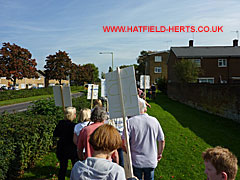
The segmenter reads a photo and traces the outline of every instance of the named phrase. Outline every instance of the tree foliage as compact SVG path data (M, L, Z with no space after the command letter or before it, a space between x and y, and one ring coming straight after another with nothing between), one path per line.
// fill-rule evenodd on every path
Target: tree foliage
M38 77L36 66L37 64L35 59L32 59L32 54L26 49L19 46L15 44L5 43L3 43L3 47L0 50L0 77L5 77L13 82L14 86L16 85L16 79L31 78Z
M71 80L73 80L75 85L83 85L85 81L86 82L89 83L93 83L99 81L98 75L99 73L98 69L94 64L88 63L90 64L81 65L77 65L73 63L72 66Z
M61 80L66 80L67 78L71 73L72 62L70 58L66 52L64 51L60 51L60 50L54 55L50 55L46 57L46 65L44 66L46 75L46 78L51 79L55 79L59 81L59 84L61 84Z
M98 75L99 77L99 72L98 67L97 67L93 64L89 63L84 65L83 66L83 76L84 74L83 78L85 82L91 83L98 82L99 80Z
M187 83L194 83L196 82L198 77L201 72L200 68L198 67L197 67L196 63L195 63L191 60L185 59L184 59L177 61L177 62L174 67L175 71L176 74L178 79L182 82Z

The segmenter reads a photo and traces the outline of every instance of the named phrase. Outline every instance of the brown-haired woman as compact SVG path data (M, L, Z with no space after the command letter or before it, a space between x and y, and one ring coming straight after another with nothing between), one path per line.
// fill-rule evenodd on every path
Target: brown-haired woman
M106 124L103 125L98 127L91 135L89 141L94 150L93 155L93 157L89 157L85 160L81 162L81 161L76 162L72 170L71 175L71 180L77 180L94 179L117 180L122 180L126 179L124 169L120 166L119 165L108 160L111 156L114 151L122 146L122 143L120 135L116 129L113 126Z

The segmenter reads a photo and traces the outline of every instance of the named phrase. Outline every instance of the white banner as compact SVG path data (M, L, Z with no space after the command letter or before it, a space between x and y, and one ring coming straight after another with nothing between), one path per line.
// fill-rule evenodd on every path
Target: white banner
M150 89L150 76L148 75L141 75L140 78L140 89L145 89L145 85L146 87L146 89ZM146 84L145 82L146 79Z
M101 79L101 97L106 97L107 96L106 87L106 83L105 79Z
M88 84L88 90L87 99L98 99L98 85L90 84ZM93 91L93 98L91 98L92 96L92 89Z
M125 115L128 116L138 115L139 113L139 108L138 101L136 84L134 68L132 65L131 67L125 68L120 70L120 78L122 86L123 98L124 107L125 111ZM121 104L120 97L118 73L119 72L115 71L106 74L106 89L108 97L109 106L110 118L119 118L123 117Z
M64 107L72 107L72 100L70 88L69 86L63 86L62 89L62 94L61 91L61 87L59 86L53 86L53 90L55 103L56 106L61 106L61 107L63 106L62 97L63 95Z

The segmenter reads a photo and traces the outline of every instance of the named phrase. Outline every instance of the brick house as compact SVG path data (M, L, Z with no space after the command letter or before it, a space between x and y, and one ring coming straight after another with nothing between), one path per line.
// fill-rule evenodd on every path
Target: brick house
M174 66L176 62L182 59L188 59L194 61L202 70L202 72L198 79L198 83L240 83L240 48L238 45L238 40L234 39L233 42L233 46L193 46L193 40L189 40L189 46L185 47L171 47L169 56L168 61L168 83L175 82L180 82L177 78L174 70Z
M162 78L166 78L167 80L167 62L169 54L169 51L160 51L156 52L147 52L147 55L141 56L140 55L137 62L139 64L143 63L145 72L138 72L136 76L137 80L139 80L139 76L142 75L150 75L150 84L156 83L157 79Z

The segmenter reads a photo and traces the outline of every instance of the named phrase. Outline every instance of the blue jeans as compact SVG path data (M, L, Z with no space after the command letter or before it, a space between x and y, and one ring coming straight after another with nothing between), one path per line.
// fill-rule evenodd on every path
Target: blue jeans
M142 180L142 173L144 173L144 180L154 180L154 168L137 168L133 166L133 172L136 177L140 180Z
M119 159L119 165L123 167L124 169L124 163L123 150L124 149L120 148L116 151L118 151Z

